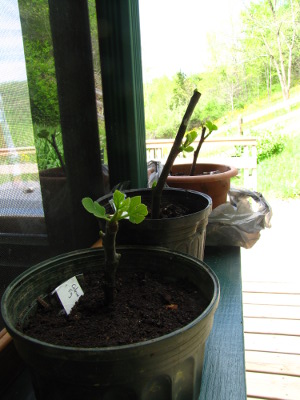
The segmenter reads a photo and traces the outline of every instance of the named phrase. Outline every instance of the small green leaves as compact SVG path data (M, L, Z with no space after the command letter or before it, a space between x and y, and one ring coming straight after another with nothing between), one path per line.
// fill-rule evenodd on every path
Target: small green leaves
M195 130L188 132L185 136L185 140L183 144L180 147L180 151L185 152L193 152L194 150L194 149L191 145L195 140L197 137L197 132Z
M141 223L144 219L148 213L147 207L141 203L141 196L138 196L125 198L125 196L121 191L116 190L113 195L113 200L115 208L115 211L113 215L106 214L106 211L104 207L100 205L97 201L93 201L92 199L87 197L82 199L82 203L84 207L88 212L92 214L98 218L104 219L109 222L115 222L119 221L123 219L129 219L130 222L137 224Z
M147 207L143 204L141 202L141 196L136 196L131 198L130 199L130 204L128 210L129 221L133 223L138 224L142 222L148 213Z
M205 125L209 131L210 132L214 131L218 129L218 127L210 121L208 119L205 123Z
M117 190L116 189L113 195L113 201L115 206L117 210L120 209L123 204L125 199L125 195L121 192Z
M92 214L98 218L109 220L108 215L106 215L106 212L104 207L100 205L97 201L94 201L90 198L87 197L82 199L82 203L84 207L88 212Z
M50 136L50 132L48 130L44 129L43 129L39 131L37 135L39 138L44 139L48 139Z

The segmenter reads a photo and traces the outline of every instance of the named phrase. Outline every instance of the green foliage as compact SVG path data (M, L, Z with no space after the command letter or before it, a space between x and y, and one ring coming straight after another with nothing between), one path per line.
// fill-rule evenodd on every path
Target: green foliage
M113 215L107 214L105 208L88 197L82 199L82 204L87 211L96 217L106 221L106 226L105 235L102 231L100 234L103 240L103 244L105 255L105 274L104 285L105 301L108 305L114 303L116 280L116 271L119 264L120 256L116 251L116 237L118 230L118 222L123 219L129 219L130 222L137 224L141 223L148 213L147 208L144 204L141 203L141 197L139 196L125 198L125 196L121 191L116 190L113 195L113 201L115 210Z
M198 135L196 131L194 129L193 131L187 132L185 135L185 141L181 144L180 148L180 152L187 152L189 153L194 151L194 149L191 145L196 139Z
M209 130L209 134L218 129L218 127L213 123L209 120L206 120L203 125L203 126L207 126L205 127Z
M267 130L263 132L255 132L251 131L251 135L257 137L257 159L258 163L275 155L280 153L284 150L286 138L282 135L278 133L273 133Z
M289 65L293 64L293 60L296 55L297 58L297 45L299 42L300 18L300 3L284 1L273 2L268 0L262 0L258 1L250 1L245 9L242 13L243 30L243 35L241 39L243 50L249 62L245 65L248 75L251 69L255 77L254 84L258 77L265 82L270 87L275 74L280 80L283 98L287 99L289 95L290 83L293 79L295 69L289 69Z
M36 125L34 126L35 138L35 145L37 152L37 159L39 170L43 170L53 168L61 167L61 164L54 148L50 141L45 139L39 132L46 131L50 136L51 132L55 132L55 139L58 150L64 161L62 137L61 133L58 128L41 126Z
M8 82L0 84L0 92L3 102L5 116L13 142L16 147L22 147L33 146L34 144L31 115L29 100L27 83L23 81L21 82ZM1 132L0 133L0 147L5 147L4 143L2 143Z
M31 105L31 109L33 122L38 124L59 125L59 112L54 60L49 17L48 4L47 0L19 0L19 4L23 38L27 74Z
M180 108L185 106L189 99L190 95L191 94L193 90L193 86L191 82L184 73L180 71L180 72L177 73L173 79L173 93L170 105L170 109L173 110Z
M141 223L144 219L148 213L147 207L141 202L141 196L129 197L125 198L125 194L117 190L113 193L113 202L115 207L115 211L113 215L107 214L105 208L95 201L88 197L82 199L82 203L85 209L96 217L102 219L106 220L109 224L111 222L113 223L117 222L123 219L129 219L130 222L137 224Z
M298 132L297 136L285 137L285 146L282 152L271 157L263 160L259 163L257 171L258 171L258 185L257 190L263 194L267 200L271 200L274 197L284 199L300 197L300 177L299 173L300 167L300 136Z
M56 78L54 58L49 16L48 0L19 0L20 15L21 21L28 82L30 93L31 109L33 122L40 125L42 124L54 126L59 125L60 121ZM95 70L95 79L98 87L101 86L99 49L97 38L97 24L96 17L95 2L89 0L88 4L90 16L91 32L94 66Z

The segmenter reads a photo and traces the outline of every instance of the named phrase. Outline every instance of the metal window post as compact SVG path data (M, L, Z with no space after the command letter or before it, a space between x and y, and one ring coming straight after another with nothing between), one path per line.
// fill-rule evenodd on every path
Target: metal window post
M146 153L145 136L144 107L142 75L139 12L139 0L96 0L99 41L104 108L106 131L108 160L111 186L124 181L130 181L131 188L146 187L147 183Z
M49 12L54 52L59 102L68 187L70 195L70 236L72 236L72 247L76 248L89 245L98 236L98 226L94 217L88 216L81 203L82 197L89 196L95 199L103 194L103 180L102 176L95 92L89 20L87 1L77 0L49 0Z

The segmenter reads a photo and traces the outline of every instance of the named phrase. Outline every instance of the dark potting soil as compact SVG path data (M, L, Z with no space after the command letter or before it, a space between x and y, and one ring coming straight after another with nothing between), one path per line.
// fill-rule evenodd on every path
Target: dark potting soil
M218 170L214 170L216 171L211 171L205 172L205 171L201 173L193 175L194 176L199 176L214 175L222 173ZM171 176L191 176L184 173L180 172L179 172L177 173L171 173Z
M39 304L36 314L32 316L28 324L23 330L25 334L43 341L59 345L79 347L103 347L136 343L152 339L167 334L184 326L200 315L207 306L207 301L201 294L194 285L186 281L169 282L159 275L154 275L140 271L130 271L121 269L118 271L116 300L114 305L111 309L104 305L104 298L102 286L103 276L94 273L84 277L84 294L74 306L69 316L61 312L62 307L58 301L46 299L50 304L48 308Z
M172 218L179 217L190 214L191 210L186 206L181 204L177 204L166 202L162 202L162 204L160 210L160 218ZM148 210L148 214L146 218L151 218L152 210L151 211L151 206L150 202L149 204L143 200L146 205Z

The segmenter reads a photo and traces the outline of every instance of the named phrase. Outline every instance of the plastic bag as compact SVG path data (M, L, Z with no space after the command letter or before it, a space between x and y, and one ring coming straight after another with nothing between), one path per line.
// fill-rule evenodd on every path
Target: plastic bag
M239 246L248 249L254 245L260 237L260 231L265 228L271 228L271 223L272 211L270 206L261 193L244 189L240 189L230 188L229 195L230 202L225 203L215 208L209 216L206 234L206 245L217 246L221 246L225 245L232 246Z
M160 161L156 161L152 160L147 163L148 179L148 188L152 188L153 183L158 181L159 177L161 174L163 167L163 166Z

